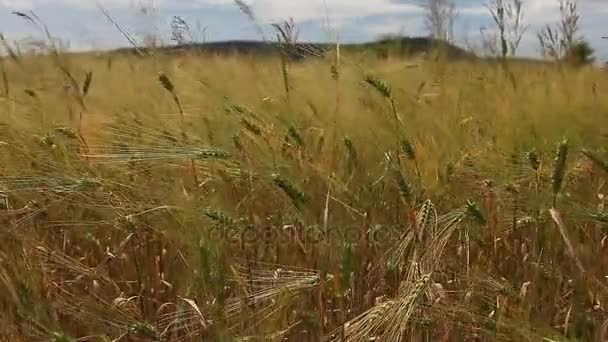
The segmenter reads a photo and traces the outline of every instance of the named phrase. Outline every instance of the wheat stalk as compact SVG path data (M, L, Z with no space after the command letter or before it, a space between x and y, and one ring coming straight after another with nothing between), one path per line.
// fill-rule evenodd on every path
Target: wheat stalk
M567 232L567 229L564 223L560 212L553 208L552 207L549 211L552 219L556 224L559 230L567 249L569 256L574 260L579 272L583 275L586 273L581 261L578 257L571 241Z
M566 165L568 154L568 140L563 140L558 144L555 156L552 174L551 173L551 178L553 194L554 198L553 202L554 208L557 201L557 197L562 188L562 186L566 171Z
M377 77L373 75L369 75L365 77L365 82L372 86L376 91L386 99L387 99L391 106L393 116L397 123L404 127L405 126L397 111L395 101L393 97L391 87L384 81Z
M583 155L593 162L593 163L603 171L608 173L608 162L607 162L601 158L598 154L589 150L583 149L582 151Z

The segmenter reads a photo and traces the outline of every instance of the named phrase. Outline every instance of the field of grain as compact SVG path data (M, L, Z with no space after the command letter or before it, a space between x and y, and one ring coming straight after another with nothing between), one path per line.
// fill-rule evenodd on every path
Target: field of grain
M377 59L362 53L333 53L295 63L276 57L149 54L14 55L1 59L0 109L0 341L604 341L608 336L608 316L603 305L608 301L608 211L605 207L608 175L608 74L595 69L520 62L448 61L438 57Z

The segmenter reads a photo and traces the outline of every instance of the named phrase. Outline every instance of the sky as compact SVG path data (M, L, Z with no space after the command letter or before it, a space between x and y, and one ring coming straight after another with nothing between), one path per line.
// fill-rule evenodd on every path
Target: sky
M0 33L11 40L40 39L40 34L33 26L11 13L15 11L34 11L47 25L52 35L66 41L73 50L107 49L129 45L124 38L99 10L98 4L104 7L121 26L138 39L151 32L166 43L170 43L171 23L174 16L180 16L186 20L195 39L210 41L241 39L260 40L262 36L254 23L241 13L233 0L0 0ZM252 8L262 27L267 29L270 23L280 21L291 17L296 22L300 32L300 40L322 42L338 40L342 42L356 42L373 40L384 34L401 34L411 36L425 36L426 32L423 10L417 4L423 0L243 0ZM485 28L485 32L492 32L494 27L492 19L484 5L491 0L455 0L458 14L454 29L456 42L460 45L478 44L480 37L481 27ZM581 35L585 36L595 49L597 59L608 60L608 40L602 40L601 36L608 36L608 27L602 24L608 16L608 0L579 0ZM523 0L525 9L525 20L530 26L522 41L519 55L539 56L536 33L544 25L554 23L559 19L558 0ZM154 11L142 12L142 8L154 8Z

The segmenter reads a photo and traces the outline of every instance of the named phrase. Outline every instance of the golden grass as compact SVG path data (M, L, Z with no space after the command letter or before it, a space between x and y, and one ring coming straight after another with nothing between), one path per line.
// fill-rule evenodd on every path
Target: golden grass
M332 57L293 62L285 70L279 57L184 55L141 57L122 55L65 55L58 60L34 55L4 60L0 124L0 306L0 340L194 341L202 340L385 341L542 341L601 341L608 319L602 306L608 299L606 283L606 180L608 109L608 77L597 69L521 63L501 64L479 61L375 59L343 52ZM285 91L285 77L289 80L289 100Z

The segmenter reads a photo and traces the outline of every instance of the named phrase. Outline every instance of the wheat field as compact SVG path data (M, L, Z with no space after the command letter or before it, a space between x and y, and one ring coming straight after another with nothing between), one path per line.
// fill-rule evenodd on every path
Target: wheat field
M294 62L274 56L183 54L14 54L1 60L0 199L0 340L7 341L605 341L608 337L608 316L603 306L608 298L606 181L608 177L608 76L597 69L524 62L453 61L434 56L377 58L370 54L333 51L323 57Z

